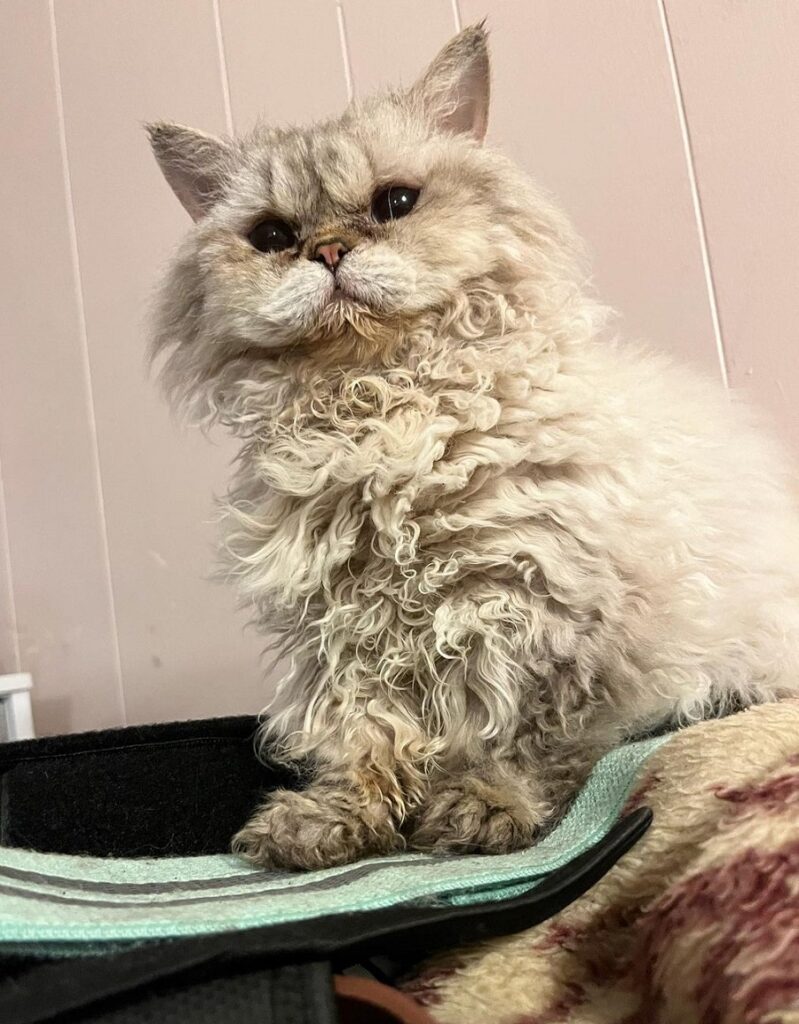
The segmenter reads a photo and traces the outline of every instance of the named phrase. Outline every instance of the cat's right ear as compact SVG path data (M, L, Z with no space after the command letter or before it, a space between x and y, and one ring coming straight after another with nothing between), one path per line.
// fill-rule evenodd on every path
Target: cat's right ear
M184 207L195 221L201 219L220 197L230 172L232 161L232 149L226 142L210 135L181 125L163 122L158 122L145 125L154 154L167 181Z

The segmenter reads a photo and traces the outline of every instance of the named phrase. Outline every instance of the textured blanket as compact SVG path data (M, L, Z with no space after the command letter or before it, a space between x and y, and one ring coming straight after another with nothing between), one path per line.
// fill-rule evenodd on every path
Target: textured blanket
M484 1024L792 1024L799 1021L799 701L786 701L687 728L655 752L644 767L627 809L645 802L654 809L654 825L641 842L592 890L553 919L525 932L460 951L428 965L404 986L442 1023L472 1021Z

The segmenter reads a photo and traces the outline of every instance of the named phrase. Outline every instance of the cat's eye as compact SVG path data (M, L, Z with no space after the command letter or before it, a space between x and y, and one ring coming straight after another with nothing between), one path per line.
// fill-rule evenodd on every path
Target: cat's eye
M296 238L292 229L286 222L278 219L266 219L254 227L249 233L248 238L253 247L261 252L268 253L278 252L292 247L296 243Z
M405 186L392 186L377 193L372 204L372 215L378 222L386 222L401 218L411 212L418 199L420 190Z

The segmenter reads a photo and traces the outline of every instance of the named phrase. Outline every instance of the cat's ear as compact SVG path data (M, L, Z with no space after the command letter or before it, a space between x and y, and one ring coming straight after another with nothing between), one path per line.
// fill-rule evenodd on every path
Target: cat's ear
M483 140L487 127L490 90L490 65L485 24L481 22L462 31L443 48L411 90L411 96L418 101L440 130L471 135L479 141Z
M167 181L182 204L195 221L203 217L220 197L229 174L232 162L232 151L229 144L213 136L181 125L163 122L158 122L145 125L154 154Z

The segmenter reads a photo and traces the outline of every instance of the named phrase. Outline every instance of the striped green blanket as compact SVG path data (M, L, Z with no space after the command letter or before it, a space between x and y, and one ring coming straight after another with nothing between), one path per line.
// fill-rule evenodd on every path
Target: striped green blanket
M229 855L152 859L119 859L67 856L0 847L0 950L43 954L95 953L100 945L136 942L147 939L209 934L410 903L464 904L503 898L527 890L598 842L611 829L646 758L669 738L661 737L631 743L607 755L597 766L561 824L533 848L505 856L440 856L405 854L371 859L339 868L300 874L273 873L255 869Z

